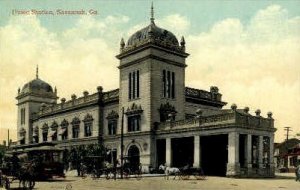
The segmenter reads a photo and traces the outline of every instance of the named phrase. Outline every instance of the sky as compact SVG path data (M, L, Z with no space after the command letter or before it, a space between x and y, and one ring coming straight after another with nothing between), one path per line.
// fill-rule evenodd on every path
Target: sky
M284 127L292 127L291 137L300 132L300 8L300 1L264 1L260 0L244 1L226 0L221 1L189 0L185 1L155 0L154 2L155 21L158 26L174 33L179 40L184 35L186 42L186 51L191 55L187 58L186 79L186 85L190 87L209 90L210 86L218 86L224 101L228 102L227 109L233 103L237 104L238 108L250 107L250 113L254 113L257 108L262 111L262 116L266 116L267 112L272 111L277 130L274 141L281 142L285 137ZM149 24L151 1L134 0L130 1L113 0L109 1L78 0L24 1L2 0L0 6L0 142L7 138L7 129L10 129L11 138L16 139L16 124L17 108L15 99L18 88L22 88L25 83L35 78L35 67L39 65L39 78L58 88L58 97L70 99L72 94L82 97L82 92L87 90L91 93L96 92L97 86L103 86L105 91L118 88L118 61L115 57L119 52L119 42L122 37L126 41L133 33ZM12 14L14 10L22 11L33 10L56 12L58 10L80 10L97 12L97 14L77 15L20 15Z

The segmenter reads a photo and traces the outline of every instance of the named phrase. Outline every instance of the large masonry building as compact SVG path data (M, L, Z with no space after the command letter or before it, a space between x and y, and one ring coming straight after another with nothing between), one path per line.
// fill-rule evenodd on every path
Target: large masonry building
M18 114L18 148L26 147L30 144L40 144L44 142L54 142L56 146L68 149L75 146L101 143L108 149L112 151L118 159L121 154L121 127L123 121L124 131L124 155L128 157L131 163L137 165L141 163L146 173L150 167L157 167L161 164L177 167L181 167L187 164L196 167L202 167L207 175L236 176L274 176L273 152L274 132L276 131L271 111L265 118L260 115L260 110L255 111L256 115L249 114L249 108L239 109L234 103L230 109L221 109L227 103L222 100L218 87L212 86L209 91L185 87L185 76L186 60L189 55L186 51L184 37L179 41L171 32L158 27L152 15L149 25L133 34L126 43L122 38L120 45L120 52L116 57L121 61L118 67L120 75L119 88L111 91L104 91L100 85L95 93L90 94L85 90L80 98L72 95L70 101L63 98L58 101L57 90L39 78L38 73L35 79L24 85L18 92L17 98Z

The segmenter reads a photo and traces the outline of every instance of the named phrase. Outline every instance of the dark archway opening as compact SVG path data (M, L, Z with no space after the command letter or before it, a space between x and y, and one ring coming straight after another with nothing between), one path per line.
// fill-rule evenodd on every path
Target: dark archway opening
M188 164L190 165L188 166L193 166L194 154L194 138L192 137L185 137L183 138L175 138L171 140L172 153L172 157L173 163L172 161L172 166L177 167L182 167Z
M131 171L137 171L139 169L140 159L140 152L137 146L136 145L132 145L132 147L131 145L128 151L128 159L130 166Z
M247 154L246 151L245 145L246 146L247 135L241 134L239 136L239 157L240 167L242 168L247 167L246 158L246 156L245 155Z
M228 142L228 135L213 135L211 136L201 136L200 138L201 150L201 166L204 171L205 175L222 176L226 176L226 171L228 159L228 152L227 148Z
M164 139L158 139L156 142L156 146L157 146L156 150L157 154L157 166L161 166L159 165L167 163L166 162L166 140Z

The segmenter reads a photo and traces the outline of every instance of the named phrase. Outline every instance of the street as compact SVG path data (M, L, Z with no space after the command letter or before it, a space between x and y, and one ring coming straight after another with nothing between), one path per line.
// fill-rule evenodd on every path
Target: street
M163 189L167 190L182 189L192 189L215 190L271 190L278 189L295 190L300 189L300 182L296 182L293 173L288 174L277 174L276 178L272 179L239 179L220 177L208 177L204 180L196 180L192 177L188 180L181 180L177 179L173 180L173 176L170 176L170 180L165 180L164 177L144 177L140 180L136 180L135 178L119 180L106 180L105 178L95 179L95 180L90 177L82 178L80 177L68 176L64 179L59 179L51 181L43 182L37 182L35 188L39 190L63 190L67 189L78 190L104 190L108 189L121 190L141 190L139 189L145 190L150 189L159 190ZM12 183L12 189L18 189L18 183Z

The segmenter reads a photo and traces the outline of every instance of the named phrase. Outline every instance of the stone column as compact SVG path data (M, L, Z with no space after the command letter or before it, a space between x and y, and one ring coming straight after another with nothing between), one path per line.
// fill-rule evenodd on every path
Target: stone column
M270 144L269 145L270 149L269 147L269 160L270 170L270 174L271 176L275 176L275 171L274 156L274 134L273 134L268 138L270 138L269 141Z
M230 132L228 135L228 157L227 170L226 175L229 176L238 176L240 173L239 153L239 134L236 132Z
M252 136L253 135L249 134L247 136L246 148L247 146L246 151L246 162L248 170L248 174L251 173L252 165Z
M258 155L258 165L259 169L263 168L263 136L261 135L259 136Z
M166 138L166 164L167 166L171 166L172 162L172 151L171 142L171 138Z
M200 140L200 136L194 136L194 160L193 167L201 167L201 149Z

